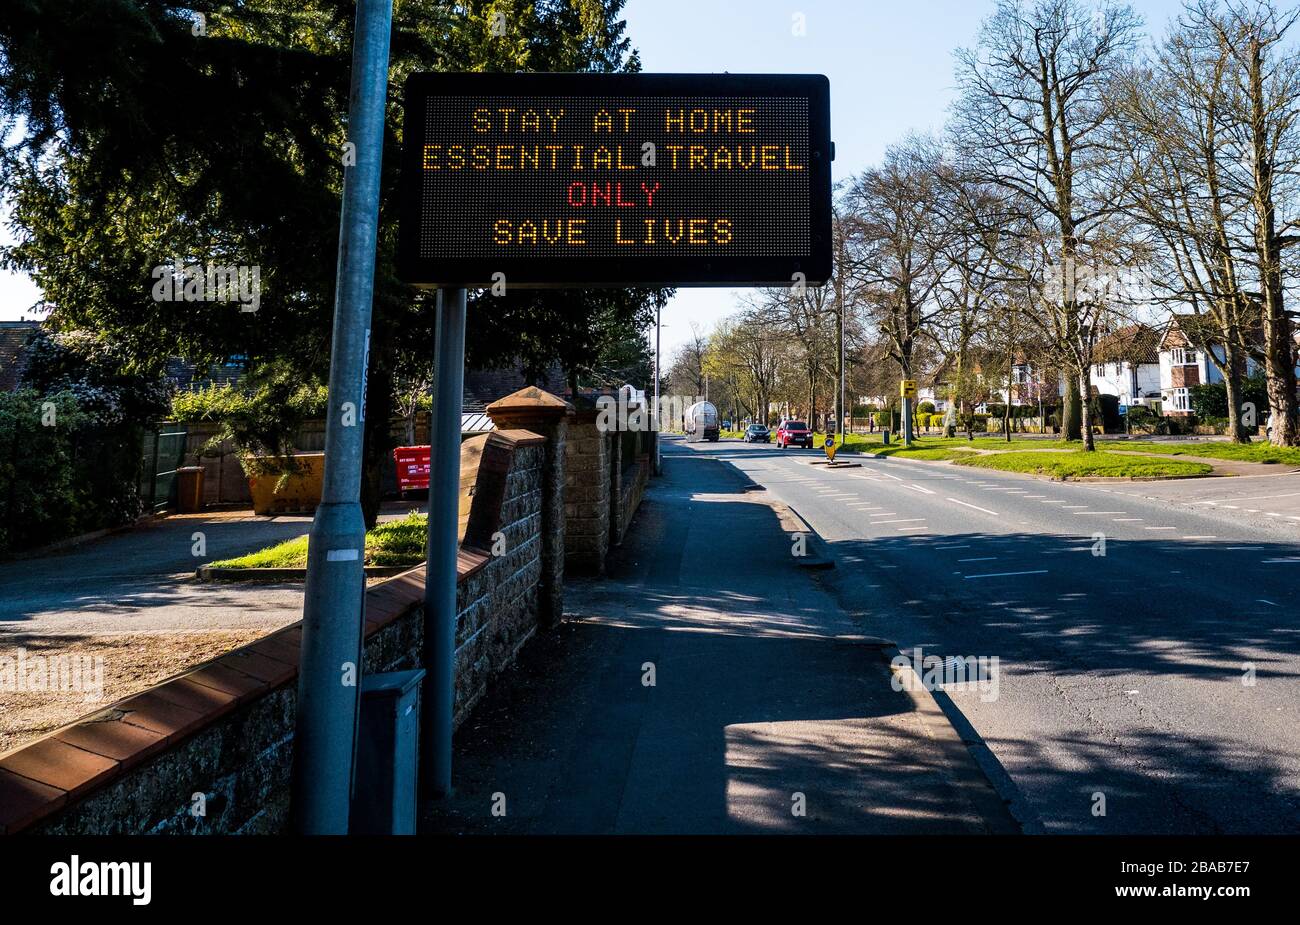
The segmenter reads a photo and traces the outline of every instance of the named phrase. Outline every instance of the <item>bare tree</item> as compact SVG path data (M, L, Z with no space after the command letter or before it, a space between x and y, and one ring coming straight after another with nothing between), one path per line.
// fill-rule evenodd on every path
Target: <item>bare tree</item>
M1155 252L1159 271L1151 276L1152 297L1163 304L1190 306L1194 313L1204 313L1224 353L1220 357L1212 343L1196 343L1225 379L1230 432L1235 442L1250 442L1242 422L1241 391L1246 364L1247 332L1257 330L1258 302L1245 291L1238 240L1250 206L1230 178L1232 109L1227 76L1233 65L1231 51L1222 44L1203 11L1192 11L1178 23L1150 62L1132 68L1115 84L1117 181L1124 193L1124 206L1146 230ZM1186 333L1198 341L1202 325Z
M1025 225L1026 242L1039 250L1046 270L1038 279L1026 279L1044 313L1037 320L1068 360L1072 375L1067 378L1067 404L1088 396L1092 346L1098 321L1092 314L1106 306L1105 298L1081 297L1076 284L1080 274L1101 275L1094 268L1112 265L1112 249L1120 237L1106 227L1117 217L1116 192L1104 167L1114 155L1107 143L1111 110L1106 87L1133 49L1141 22L1128 6L1107 2L1095 9L1077 0L1001 0L996 13L984 24L977 48L957 52L961 97L955 108L952 129L965 171L1009 193ZM1081 401L1083 446L1094 449L1087 400Z
M918 341L941 309L934 296L946 273L946 245L952 233L935 208L940 196L940 151L932 140L916 136L888 149L883 163L852 180L845 196L845 275L853 277L859 286L870 323L885 337L891 354L906 379L913 377L913 358Z
M1227 82L1232 118L1228 125L1240 168L1229 173L1230 180L1240 179L1241 191L1249 200L1252 222L1250 242L1255 281L1258 286L1264 338L1263 363L1273 424L1271 442L1282 447L1300 444L1297 416L1294 328L1292 317L1285 307L1285 262L1300 239L1300 221L1295 204L1300 168L1297 122L1300 117L1300 53L1281 44L1300 16L1296 9L1282 15L1269 0L1246 0L1220 5L1209 0L1201 0L1187 12L1195 27L1213 32L1230 59Z

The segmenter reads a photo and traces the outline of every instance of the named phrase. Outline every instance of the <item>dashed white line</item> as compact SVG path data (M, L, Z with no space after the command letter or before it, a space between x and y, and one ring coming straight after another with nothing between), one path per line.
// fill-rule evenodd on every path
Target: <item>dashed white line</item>
M1046 574L1048 570L1044 569L1040 570L1033 570L1010 572L981 574L964 576L965 580L1026 575L1039 574Z
M953 498L949 497L947 500L954 503L986 513L995 516L1001 516L996 512Z

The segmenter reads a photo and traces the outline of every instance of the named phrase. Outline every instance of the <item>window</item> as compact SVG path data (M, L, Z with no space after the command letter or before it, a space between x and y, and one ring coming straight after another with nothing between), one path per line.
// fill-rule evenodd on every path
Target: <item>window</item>
M1171 349L1171 361L1172 365L1194 365L1198 363L1198 354L1194 349L1176 348Z
M1171 403L1173 410L1178 411L1190 411L1189 390L1185 388L1172 390Z
M1099 378L1105 377L1105 364L1101 363L1095 364L1095 375Z

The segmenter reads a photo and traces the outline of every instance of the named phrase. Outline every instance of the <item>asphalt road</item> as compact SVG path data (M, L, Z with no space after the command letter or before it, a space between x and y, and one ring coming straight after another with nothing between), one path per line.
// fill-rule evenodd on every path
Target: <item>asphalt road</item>
M824 579L864 632L893 638L905 652L921 646L922 655L996 658L996 679L936 695L1026 830L1056 833L1247 833L1300 831L1300 521L1268 517L1270 496L1300 489L1284 480L1255 479L1250 504L1222 510L1199 495L1214 486L1207 480L1186 483L1186 499L1164 482L1154 498L1138 483L1065 483L918 461L850 458L862 467L833 470L810 464L823 453L738 443L688 444L669 440L664 454L701 453L726 459L800 513L824 540L839 565Z

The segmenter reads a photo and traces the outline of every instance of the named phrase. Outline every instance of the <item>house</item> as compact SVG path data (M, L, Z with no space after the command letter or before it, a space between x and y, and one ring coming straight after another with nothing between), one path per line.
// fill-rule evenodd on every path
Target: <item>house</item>
M1222 363L1225 357L1217 326L1210 316L1194 314L1173 314L1166 325L1158 343L1159 385L1165 414L1191 415L1190 388L1197 385L1223 382L1223 376L1207 354L1208 349ZM1247 358L1245 372L1248 377L1257 373L1258 365L1252 358ZM1255 339L1261 339L1262 333L1257 330L1248 335Z
M1090 382L1097 395L1115 395L1122 406L1149 405L1161 402L1162 396L1162 364L1160 358L1161 333L1144 324L1132 324L1117 329L1101 336L1094 346Z
M0 392L12 392L18 389L26 364L29 339L33 332L40 328L42 322L30 320L0 321Z

